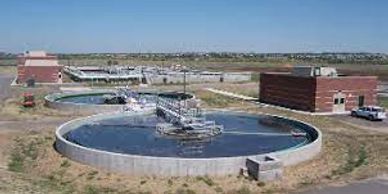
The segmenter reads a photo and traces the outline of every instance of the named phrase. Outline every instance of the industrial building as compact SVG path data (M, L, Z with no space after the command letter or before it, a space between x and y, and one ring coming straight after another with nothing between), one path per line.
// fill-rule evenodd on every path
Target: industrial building
M109 67L87 66L80 67L70 66L65 66L64 71L72 80L77 81L116 83L126 83L135 84L139 83L150 84L179 84L184 82L189 83L197 83L224 82L229 83L236 82L251 81L251 72L215 72L195 70L190 69L190 70L180 68L172 67L165 68L152 66L113 66Z
M311 112L330 112L339 113L349 111L353 108L368 105L376 105L377 101L377 76L350 76L338 75L336 69L328 67L311 67L295 67L290 73L270 72L260 74L260 93L259 97L261 102L276 105L293 109Z
M16 83L19 84L23 84L27 82L40 83L62 83L62 65L58 64L57 56L49 54L43 51L27 51L22 55L18 56L18 67L17 65L18 73Z

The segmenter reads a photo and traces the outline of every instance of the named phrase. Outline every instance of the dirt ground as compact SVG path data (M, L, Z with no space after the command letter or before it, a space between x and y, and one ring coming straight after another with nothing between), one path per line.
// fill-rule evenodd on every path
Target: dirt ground
M238 193L242 194L257 193L283 193L300 192L319 186L348 184L355 181L386 174L388 173L388 134L375 131L342 122L341 118L324 116L307 116L267 107L259 107L253 104L226 98L203 90L206 86L251 95L257 94L258 83L222 84L205 84L189 85L188 90L194 92L198 98L203 99L203 107L214 108L223 108L227 107L252 113L267 113L292 117L312 124L320 128L323 133L323 150L315 159L290 167L285 168L282 180L269 183L259 182L236 175L220 177L132 177L108 172L68 160L57 153L53 147L55 128L62 123L80 116L54 110L44 107L42 99L45 94L59 89L54 87L44 87L32 89L37 97L38 106L33 109L21 108L19 104L21 92L27 90L22 88L8 88L8 79L3 79L0 75L0 96L2 96L0 118L0 193L167 193ZM157 89L179 89L183 86L161 86Z
M337 116L332 116L334 117L342 122L347 124L353 126L370 130L373 130L378 131L384 133L388 133L388 120L376 121L371 121L365 118L355 117L353 117L349 115L335 115Z

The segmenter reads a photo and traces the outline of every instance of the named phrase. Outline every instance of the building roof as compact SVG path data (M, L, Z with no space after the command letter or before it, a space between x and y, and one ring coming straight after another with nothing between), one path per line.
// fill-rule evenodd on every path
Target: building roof
M47 55L48 54L44 51L26 51L24 54L25 57L46 57Z
M53 60L37 59L26 59L25 63L23 64L26 66L59 66L58 62L57 60Z
M22 56L21 54L18 58L18 63L19 65L28 66L62 66L58 64L57 56L48 54L44 51L38 51L40 50L36 51L26 51Z

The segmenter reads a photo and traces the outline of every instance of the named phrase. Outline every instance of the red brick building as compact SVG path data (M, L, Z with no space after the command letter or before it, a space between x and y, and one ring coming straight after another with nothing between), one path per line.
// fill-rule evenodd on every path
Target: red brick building
M272 104L289 108L311 112L341 112L348 111L355 107L367 105L376 105L377 101L377 77L373 76L338 76L334 68L309 67L297 68L290 73L262 73L260 77L260 101L265 103Z
M62 65L58 65L58 61L56 56L47 54L43 51L28 51L22 55L18 57L18 70L17 83L20 84L26 83L26 81L31 79L38 83L62 83Z

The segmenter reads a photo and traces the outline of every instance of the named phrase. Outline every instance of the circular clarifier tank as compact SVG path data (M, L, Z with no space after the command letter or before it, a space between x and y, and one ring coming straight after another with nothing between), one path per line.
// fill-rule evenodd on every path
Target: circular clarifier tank
M126 106L122 104L109 104L105 102L107 96L115 94L116 90L92 90L90 91L82 92L60 93L56 93L50 94L45 97L45 102L48 107L60 110L69 111L75 113L90 114L94 114L108 112L113 112L122 110ZM143 100L150 103L154 103L158 97L165 98L185 100L188 99L193 99L196 97L190 93L172 92L163 92L141 91L134 92Z
M64 138L71 142L85 147L117 153L136 155L162 157L203 158L244 156L269 153L282 150L291 149L305 145L314 140L308 133L302 136L295 136L294 133L300 133L305 131L302 125L285 120L270 116L220 112L213 112L205 114L206 119L215 121L219 125L223 125L224 129L221 134L210 138L194 139L183 139L160 134L156 130L156 124L163 121L154 114L129 116L122 116L114 118L104 119L88 122L64 134Z
M320 152L322 143L321 133L318 129L306 123L292 119L278 116L249 114L238 112L208 112L204 114L207 120L214 121L218 125L223 125L223 130L221 134L205 138L183 138L157 133L156 124L163 121L152 111L147 112L126 112L95 115L70 121L60 126L56 131L56 138L55 147L58 152L73 160L99 168L128 175L153 176L193 176L212 175L221 176L239 173L249 159L262 160L268 157L277 158L284 166L293 165L311 159Z
M79 93L63 95L60 96L55 99L56 102L72 103L77 104L84 104L99 105L106 104L105 101L105 95L112 95L115 93L113 92L88 92L84 93ZM146 98L144 99L152 100L156 98L154 97L159 97L184 100L186 99L193 98L193 95L189 94L186 93L186 94L178 92L166 92L162 93L148 92L143 92L141 91L136 93L142 98Z

